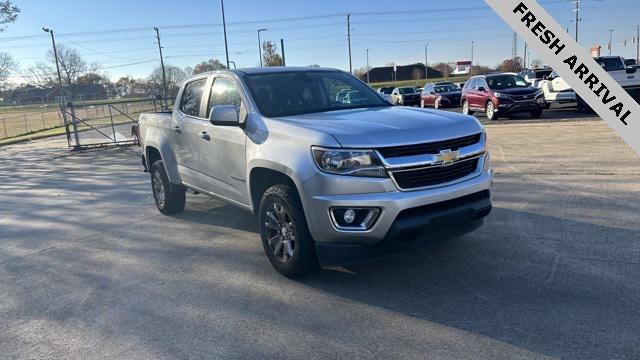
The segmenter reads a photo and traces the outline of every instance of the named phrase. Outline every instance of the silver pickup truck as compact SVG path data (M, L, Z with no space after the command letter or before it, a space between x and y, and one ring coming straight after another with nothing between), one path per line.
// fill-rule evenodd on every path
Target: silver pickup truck
M183 82L172 113L145 113L140 116L139 127L144 167L151 173L151 185L157 208L165 215L184 210L186 190L217 197L254 213L258 218L263 247L272 265L285 276L294 277L310 273L322 266L353 263L449 239L477 229L491 210L492 171L483 128L474 117L428 109L392 106L378 93L350 74L335 69L282 67L215 71L195 76ZM347 101L337 99L336 94L346 90L354 95Z

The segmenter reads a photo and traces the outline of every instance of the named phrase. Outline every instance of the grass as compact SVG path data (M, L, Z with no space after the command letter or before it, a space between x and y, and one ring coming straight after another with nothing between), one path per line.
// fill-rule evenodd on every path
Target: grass
M427 80L423 79L415 80L395 81L387 82L371 83L370 86L374 88L393 86L395 87L404 86L408 86L423 87L427 82L431 83L432 82L448 81L453 82L464 82L468 80L470 76L457 76L459 77L439 78L431 78Z
M64 126L60 126L54 128L35 131L30 133L8 138L0 139L0 145L7 145L20 142L44 138L61 135L65 134L65 130Z

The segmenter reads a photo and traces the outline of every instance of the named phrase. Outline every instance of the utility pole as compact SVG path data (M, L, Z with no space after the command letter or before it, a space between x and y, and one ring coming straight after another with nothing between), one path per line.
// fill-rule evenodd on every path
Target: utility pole
M577 44L578 42L578 34L580 17L579 16L580 6L579 8L580 2L582 0L574 0L575 8L573 11L575 12L575 40Z
M164 92L163 96L166 101L167 96L168 98L167 90L166 75L165 68L163 60L162 48L161 43L158 27L154 27L154 29L156 33L156 38L158 46L161 64L162 72L163 88L163 92Z
M263 61L261 52L262 48L262 45L260 37L260 32L268 30L266 28L262 28L257 30L258 43L259 53L260 63L260 67L263 67Z
M610 29L609 32L610 32L609 47L609 54L611 57L612 53L612 45L613 33L614 29Z
M512 59L515 60L517 56L517 34L514 30L513 34L512 49Z
M425 51L425 80L428 80L428 47L429 43L427 42L426 41L424 49Z
M351 74L352 72L352 64L351 45L350 26L350 14L351 13L347 14L347 31L348 43L349 63L349 68Z
M527 44L525 40L524 45L523 63L523 68L526 69L527 67Z
M223 23L223 28L225 47L226 61L227 69L229 69L230 62L229 59L228 46L227 39L226 26L225 15L224 6L224 2L225 1L221 0L222 17Z
M369 83L369 69L370 71L369 64L369 49L366 49L366 55L367 67L366 78L366 82Z
M280 41L281 45L282 64L282 66L286 66L285 57L285 50L284 45L284 41L281 37Z

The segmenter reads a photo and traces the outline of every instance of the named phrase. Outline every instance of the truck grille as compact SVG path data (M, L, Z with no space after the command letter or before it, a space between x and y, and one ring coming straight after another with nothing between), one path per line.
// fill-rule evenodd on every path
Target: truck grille
M462 160L448 166L433 166L424 168L420 168L412 170L391 171L392 176L399 188L405 190L426 187L446 183L460 179L474 173L477 168L479 159L478 157L466 160Z
M447 140L427 143L392 147L381 148L377 149L382 156L386 158L390 158L429 154L437 154L442 150L448 149L453 151L463 147L475 144L480 141L481 134L479 132L478 134Z

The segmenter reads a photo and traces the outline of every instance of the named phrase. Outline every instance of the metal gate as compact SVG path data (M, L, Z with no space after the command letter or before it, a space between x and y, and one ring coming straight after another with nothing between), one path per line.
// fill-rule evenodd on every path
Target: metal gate
M64 117L66 133L69 146L77 150L90 147L94 147L118 145L138 145L138 119L140 114L144 112L154 112L166 110L172 106L173 99L144 99L141 100L83 103L68 103L64 110Z

